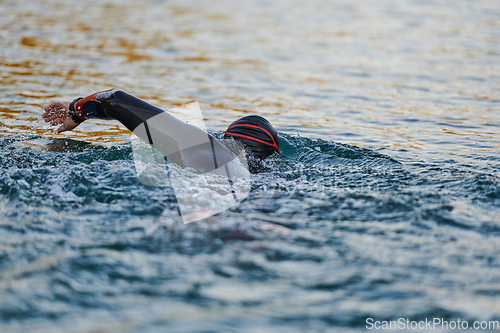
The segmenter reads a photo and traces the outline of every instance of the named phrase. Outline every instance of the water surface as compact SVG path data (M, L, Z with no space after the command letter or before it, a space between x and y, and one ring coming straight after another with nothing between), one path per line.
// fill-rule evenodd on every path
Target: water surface
M380 320L443 318L450 320L500 320L500 171L500 6L494 1L275 1L20 1L2 0L0 6L0 322L5 331L89 332L165 331L244 332L364 331L367 316ZM207 126L218 136L237 117L257 113L269 119L280 133L281 156L268 160L271 171L254 176L251 195L238 206L205 221L185 225L179 222L173 188L145 186L138 181L131 156L130 133L118 122L87 121L71 133L58 134L40 120L41 108L54 100L68 100L110 88L120 88L165 109L199 100Z

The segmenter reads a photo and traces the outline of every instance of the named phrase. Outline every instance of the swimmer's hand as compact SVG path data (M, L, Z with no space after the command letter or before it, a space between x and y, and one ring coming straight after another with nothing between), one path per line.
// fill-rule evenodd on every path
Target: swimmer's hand
M79 123L74 122L68 112L70 102L54 102L50 104L45 108L45 113L42 114L42 116L46 122L50 122L50 124L54 126L56 125L63 124L57 130L59 133L65 131L69 131L73 129L79 125Z

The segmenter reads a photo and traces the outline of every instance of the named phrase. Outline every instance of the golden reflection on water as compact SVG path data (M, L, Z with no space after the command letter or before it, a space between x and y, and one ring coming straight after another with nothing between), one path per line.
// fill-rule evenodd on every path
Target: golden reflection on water
M209 128L222 130L237 117L252 113L267 116L278 130L294 135L317 136L371 148L388 148L388 153L401 150L463 154L488 151L498 153L500 120L498 80L494 73L500 72L500 37L497 33L499 8L486 1L477 1L469 8L404 3L394 12L390 1L372 2L363 0L352 6L347 0L334 3L319 1L310 4L277 2L267 5L257 4L143 1L94 1L70 3L60 0L43 1L1 1L0 26L0 134L5 135L20 134L98 142L121 143L129 140L129 133L120 123L94 120L86 122L70 133L58 134L39 121L40 109L54 100L68 100L113 87L121 88L166 110L196 100L202 102L202 111Z

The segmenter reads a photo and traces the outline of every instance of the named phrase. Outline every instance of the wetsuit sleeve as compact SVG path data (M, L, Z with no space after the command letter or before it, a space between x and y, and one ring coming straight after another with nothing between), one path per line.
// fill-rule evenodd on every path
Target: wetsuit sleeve
M248 176L248 169L238 164L236 156L211 135L203 130L178 119L169 113L159 108L121 90L109 90L91 95L79 100L74 103L75 115L82 121L89 118L116 119L137 136L161 152L169 161L184 167L190 167L202 171L217 173L231 178L235 176Z
M71 117L76 123L80 123L87 119L93 118L102 119L110 119L109 115L105 111L99 101L89 100L84 102L84 103L80 103L81 100L85 100L81 97L74 100L70 103L69 109L69 113ZM81 112L76 112L76 105L81 104L79 111Z
M105 119L109 119L111 118L107 115L99 102L90 101L86 103L85 103L83 107L83 114L86 119L92 118Z
M141 124L154 116L165 113L165 111L121 90L116 89L100 92L98 92L84 98L77 98L71 104L69 110L71 117L77 122L81 122L87 119L93 118L102 119L116 119L126 126L132 132Z

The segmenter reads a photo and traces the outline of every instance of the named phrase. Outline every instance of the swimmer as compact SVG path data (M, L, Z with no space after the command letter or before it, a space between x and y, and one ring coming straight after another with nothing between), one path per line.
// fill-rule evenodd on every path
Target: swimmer
M53 102L46 107L42 117L53 126L60 125L57 132L71 131L84 121L91 118L104 119L116 119L140 138L162 152L167 158L169 162L203 171L210 171L217 170L224 166L226 175L244 176L245 172L237 163L232 163L234 156L228 149L210 134L199 128L182 121L165 111L121 90L116 89L95 93L84 98L78 98L70 102ZM258 162L279 151L277 132L265 118L257 115L249 115L241 118L233 122L225 132L224 139L232 138L242 144L245 149ZM254 173L261 169L258 165L249 163L250 172Z

